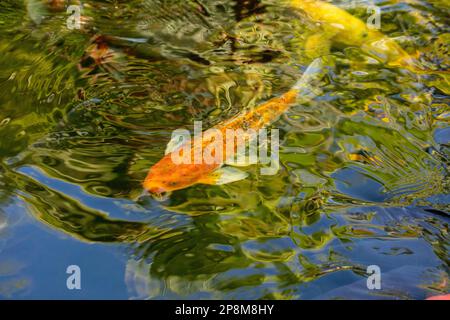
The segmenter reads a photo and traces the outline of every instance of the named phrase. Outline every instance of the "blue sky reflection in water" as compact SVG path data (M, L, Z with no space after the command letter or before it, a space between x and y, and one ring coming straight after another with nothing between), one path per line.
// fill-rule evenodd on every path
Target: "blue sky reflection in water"
M191 128L194 120L203 120L204 127L214 126L239 112L285 92L299 78L310 61L304 46L309 35L322 31L301 12L296 12L279 1L229 1L185 2L148 0L113 4L101 1L84 1L82 30L67 30L65 8L26 5L35 1L5 1L0 6L0 299L48 298L79 299L175 298L284 299L420 299L449 292L449 182L448 178L449 140L448 75L441 73L419 75L380 63L356 47L333 48L328 57L329 68L316 99L299 102L271 126L280 130L280 170L276 176L261 176L257 165L244 168L249 178L222 186L196 185L173 193L161 203L142 193L142 183L149 167L161 158L172 131L181 127ZM448 70L448 3L429 0L397 5L395 1L382 2L382 32L396 39L407 52L421 51L420 63L432 70ZM382 290L366 289L366 267L377 264L382 270ZM82 290L68 290L66 268L74 263L82 270ZM364 20L367 11L357 6L348 11Z

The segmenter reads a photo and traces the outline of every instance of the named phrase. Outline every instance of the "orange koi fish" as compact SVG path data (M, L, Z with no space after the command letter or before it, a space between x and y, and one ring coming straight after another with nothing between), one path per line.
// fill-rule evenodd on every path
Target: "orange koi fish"
M222 167L229 159L229 153L226 149L227 139L227 130L245 129L258 130L273 122L293 104L301 93L306 94L311 93L310 81L318 77L322 68L322 63L320 59L316 59L310 64L301 78L290 90L279 97L274 98L250 110L243 112L229 120L216 126L193 138L193 143L186 144L183 140L181 144L173 140L179 140L179 136L170 141L166 150L166 154L161 160L151 167L142 186L150 193L159 196L172 191L186 188L195 184L224 184L240 180L247 177L246 173L237 169L229 167ZM196 157L201 156L210 150L216 139L220 139L221 152L216 153L214 149L211 154L214 157L219 157L218 161L195 161ZM174 161L178 157L189 160L184 162ZM237 151L235 146L233 151Z

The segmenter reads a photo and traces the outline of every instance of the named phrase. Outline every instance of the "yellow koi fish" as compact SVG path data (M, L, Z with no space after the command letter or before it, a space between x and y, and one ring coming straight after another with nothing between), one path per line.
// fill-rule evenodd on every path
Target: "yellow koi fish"
M211 129L195 137L189 144L176 142L180 137L175 137L170 141L166 150L166 154L161 160L151 167L142 186L150 193L159 196L172 191L182 189L197 184L225 184L246 178L247 174L240 170L229 167L220 168L227 162L229 153L226 149L227 130L246 129L258 130L273 122L291 106L299 95L311 92L310 82L319 76L322 66L321 59L316 59L310 64L301 78L290 90L279 97L274 98L252 109L242 113L223 123L216 125L213 129L221 135L207 134ZM211 163L202 160L200 163L193 161L198 153L202 156L219 135L221 138L222 154L220 159ZM189 161L181 163L173 160L180 156L184 157L186 153ZM183 150L188 150L184 155Z
M314 21L320 23L324 29L324 33L313 35L307 39L306 46L305 45L308 56L313 56L315 52L329 51L332 44L336 44L361 47L364 51L378 59L387 63L392 66L401 66L416 72L420 69L417 60L402 49L400 45L394 40L386 36L382 33L376 30L369 28L367 24L344 10L330 3L317 0L291 0L292 7L302 10Z

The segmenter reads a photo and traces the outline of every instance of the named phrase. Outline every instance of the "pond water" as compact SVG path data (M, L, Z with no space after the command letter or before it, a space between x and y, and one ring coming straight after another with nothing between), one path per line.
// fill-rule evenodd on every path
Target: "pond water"
M327 56L328 66L316 97L298 102L269 127L280 129L280 167L276 176L261 175L257 164L243 168L249 177L223 186L198 184L172 193L165 201L159 201L143 191L142 183L150 167L162 158L173 129L192 128L194 121L203 120L203 127L211 127L251 107L285 93L300 77L311 60L304 47L309 35L321 32L321 26L311 21L307 13L291 8L288 1L262 0L192 0L74 1L4 0L0 2L0 299L33 299L44 298L85 299L419 299L449 292L449 173L450 141L449 76L444 72L449 66L449 5L442 0L332 2L363 20L368 17L367 5L373 3L381 9L381 31L398 42L408 53L420 52L420 63L428 72L418 73L381 63L355 45L333 47ZM81 268L81 290L68 290L66 268L74 264ZM367 289L367 266L376 265L381 269L381 290ZM81 28L68 28L67 4L81 5Z

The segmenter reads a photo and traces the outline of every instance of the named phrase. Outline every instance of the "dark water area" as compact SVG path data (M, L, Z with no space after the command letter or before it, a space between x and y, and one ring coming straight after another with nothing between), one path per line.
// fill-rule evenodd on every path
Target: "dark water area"
M420 299L449 292L449 233L450 211L449 176L450 140L449 75L443 71L449 71L449 7L447 1L374 1L382 10L381 31L398 42L408 53L421 52L419 62L434 73L419 74L379 62L355 46L333 47L327 57L329 66L315 98L298 102L270 126L280 130L280 168L276 176L261 175L257 164L245 168L248 178L225 185L197 185L175 191L162 202L145 193L141 185L150 167L162 158L173 129L192 127L194 121L203 120L203 127L211 127L251 107L283 94L299 79L311 60L305 52L305 40L321 30L304 12L290 8L289 1L260 0L163 1L159 0L107 1L82 1L81 29L68 29L66 3L79 5L79 1L0 1L0 299ZM67 290L67 266L79 265L82 275L81 290ZM381 269L382 290L367 289L367 266L376 265ZM350 6L344 1L332 1L361 19L367 18L364 0Z

